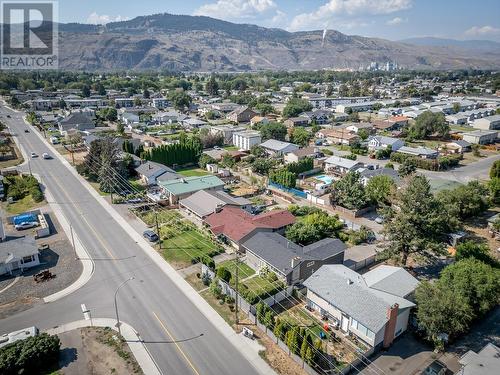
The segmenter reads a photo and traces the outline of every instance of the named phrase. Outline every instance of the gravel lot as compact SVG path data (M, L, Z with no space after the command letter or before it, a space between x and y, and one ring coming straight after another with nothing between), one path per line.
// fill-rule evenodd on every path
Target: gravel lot
M30 308L37 303L43 303L42 298L59 291L65 288L77 280L83 269L80 261L75 259L75 255L72 248L70 239L68 240L60 225L48 206L40 208L44 212L51 228L51 236L35 240L39 246L46 244L50 247L45 250L40 250L40 265L36 267L26 270L23 274L10 276L5 275L0 277L0 311L0 319L12 315ZM48 281L37 283L33 280L33 275L45 270L50 270L56 277ZM5 228L7 234L19 236L19 232L15 231L12 227L6 225ZM2 212L2 217L5 217Z

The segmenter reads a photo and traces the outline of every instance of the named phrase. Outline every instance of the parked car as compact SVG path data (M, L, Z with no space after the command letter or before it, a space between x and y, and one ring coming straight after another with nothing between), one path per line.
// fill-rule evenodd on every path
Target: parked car
M37 158L38 156L35 152L31 152L31 158Z
M143 234L144 238L148 239L151 242L155 242L159 240L159 239L158 235L154 232L150 230L145 230Z
M447 368L445 364L438 360L436 360L430 364L425 370L421 372L421 375L446 375L447 373Z
M51 159L52 157L47 153L43 153L42 156L43 159Z
M23 230L33 228L39 225L38 224L37 222L21 222L23 223L16 224L15 227L16 230Z
M25 129L24 132L26 133L30 133L29 129Z

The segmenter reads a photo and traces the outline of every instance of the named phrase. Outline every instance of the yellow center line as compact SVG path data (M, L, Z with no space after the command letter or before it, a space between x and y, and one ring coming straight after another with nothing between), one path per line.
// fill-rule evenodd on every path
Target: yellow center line
M116 258L113 253L104 242L104 241L100 235L98 234L94 228L89 222L83 213L83 212L80 207L75 201L74 203L73 203L78 210L81 217L89 228L94 234L96 238L100 243L106 252L107 252L111 259L116 260ZM53 180L60 189L64 195L65 195L69 202L71 202L70 198L66 192L61 186L57 180L56 176L52 176Z
M155 317L158 321L163 329L167 334L173 342L186 361L192 369L193 371L196 375L200 375L196 368L195 368L193 364L188 357L184 352L176 341L176 340L169 331L164 324L160 319L157 314L153 311L153 313Z

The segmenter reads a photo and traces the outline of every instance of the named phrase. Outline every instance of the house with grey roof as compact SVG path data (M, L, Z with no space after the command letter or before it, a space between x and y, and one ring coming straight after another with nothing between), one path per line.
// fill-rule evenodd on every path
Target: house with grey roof
M472 144L485 144L496 143L498 139L498 131L488 130L477 130L475 131L467 132L463 133L463 140L464 140Z
M400 139L391 137L383 136L373 136L368 139L368 149L371 151L377 151L383 149L387 149L390 145L392 151L396 151L400 148L404 146L404 142Z
M288 153L298 150L299 146L295 144L287 142L271 139L270 139L260 144L260 146L271 156L282 156Z
M472 350L470 350L463 355L459 360L459 362L462 366L460 370L455 375L491 375L498 374L498 370L500 367L500 348L492 343L488 343L477 353Z
M172 169L162 164L156 162L150 161L146 161L137 167L135 170L144 184L148 186L155 185L160 181L165 181L177 179L183 176L178 174Z
M432 149L424 147L417 147L401 146L396 152L405 154L417 157L424 159L435 159L437 158L439 154L437 150Z
M326 172L330 172L334 174L342 176L350 172L357 171L355 170L359 169L363 164L357 161L344 158L337 156L331 156L325 160L324 164L324 168Z
M306 246L301 246L290 241L283 236L275 232L258 232L242 243L241 249L246 252L246 257L245 262L253 269L258 272L264 268L271 270L288 285L292 285L307 279L309 277L324 264L343 264L344 252L347 247L343 242L335 238L326 238Z
M315 310L331 324L339 329L345 334L352 334L369 346L377 348L390 346L395 338L402 334L407 328L410 311L415 305L411 300L413 293L419 282L404 269L391 266L380 266L362 275L343 265L324 265L303 283L307 290L307 303L310 308Z
M380 176L382 175L387 176L392 179L395 184L399 184L401 180L397 171L391 168L378 168L373 170L369 169L364 169L360 171L359 172L361 181L365 187L367 185L369 180L376 176Z
M4 242L0 242L0 275L11 274L16 271L20 271L37 266L40 264L38 247L35 241L34 237L28 236L27 237L15 238Z
M227 205L238 207L246 210L250 208L252 204L248 199L240 197L234 197L224 191L218 190L209 191L201 190L188 197L179 201L179 207L189 215L193 216L198 219L202 220L223 207Z
M68 116L58 122L58 126L61 134L65 135L68 131L72 130L83 131L96 128L95 127L94 121L86 114L82 112L73 112Z

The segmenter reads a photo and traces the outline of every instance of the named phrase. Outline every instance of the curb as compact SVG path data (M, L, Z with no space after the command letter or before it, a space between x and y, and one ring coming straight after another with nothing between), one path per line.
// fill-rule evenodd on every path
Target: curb
M144 344L143 341L135 329L127 323L120 321L121 328L121 332L135 358L145 375L161 375L162 373L151 355ZM81 320L68 323L45 331L47 334L55 335L81 328L90 327L108 327L117 332L119 331L115 326L117 320L106 318L94 318L90 320Z
M224 320L177 272L169 263L165 261L133 227L94 189L89 184L63 156L59 154L51 144L50 145L36 129L34 132L45 144L62 163L80 182L118 224L120 225L151 259L171 280L195 306L233 346L238 350L259 373L264 374L275 374L275 372L260 356L258 352L248 351L248 345L243 338L234 331Z
M95 269L95 264L90 255L85 249L76 233L74 233L75 250L78 257L82 264L83 268L82 272L76 281L62 290L45 297L42 299L46 303L53 302L70 294L82 287L91 279ZM65 216L60 208L56 203L50 203L55 201L48 188L45 186L44 194L45 194L50 207L52 209L68 239L71 239L71 231L70 226ZM25 162L16 167L20 167L28 163L29 158L24 148L20 143L17 137L13 136L14 142L24 157ZM33 174L39 181L39 182L43 184L42 179L37 174ZM22 120L26 123L24 116ZM34 132L38 135L37 131Z

